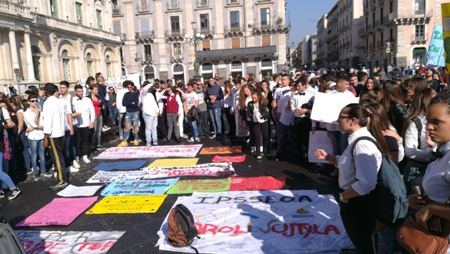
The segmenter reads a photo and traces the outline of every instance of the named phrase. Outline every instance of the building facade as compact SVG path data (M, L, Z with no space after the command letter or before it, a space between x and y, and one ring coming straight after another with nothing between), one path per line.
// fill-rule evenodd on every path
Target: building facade
M327 48L328 22L328 16L329 15L325 14L319 20L316 27L317 29L317 54L316 65L320 67L325 66L327 61L326 62L328 51L327 52Z
M76 82L83 80L99 71L110 77L120 75L120 37L112 33L111 3L106 0L45 0L40 1L24 0L1 0L0 5L0 60L2 68L0 68L0 84L6 85L35 84L51 82L56 83L62 80L66 80L70 82Z
M116 34L120 34L122 39L123 74L140 73L143 80L166 79L181 79L186 81L195 77L207 78L217 73L222 78L241 76L251 72L258 78L284 70L287 65L287 35L289 31L285 18L286 0L153 0L112 0L113 7L113 29Z
M365 26L360 32L365 44L365 64L367 67L380 66L386 67L390 64L396 66L402 67L411 66L419 66L426 62L426 56L435 23L441 25L441 18L440 3L449 1L431 0L364 0L364 6Z

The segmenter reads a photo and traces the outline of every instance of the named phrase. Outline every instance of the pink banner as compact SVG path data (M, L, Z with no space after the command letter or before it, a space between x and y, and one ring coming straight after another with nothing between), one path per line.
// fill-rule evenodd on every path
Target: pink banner
M149 146L126 147L112 147L107 149L96 157L94 158L101 160L124 159L129 159L152 158L157 158L176 157L191 158L195 157L202 147L201 143L197 145L184 145L162 146L155 146L147 147Z
M146 173L142 179L151 179L171 177L192 176L208 176L212 177L217 176L229 176L234 174L234 169L231 163L208 163L206 164L202 164L191 166L170 167L160 168L149 168L143 169Z
M224 162L241 163L245 162L246 158L246 156L244 153L243 155L237 156L222 156L216 155L213 157L212 162L217 163Z
M97 201L97 197L90 197L88 198L56 198L46 205L16 225L22 227L44 226L53 225L59 225L66 226L73 222L78 216L86 210L93 204Z
M279 190L283 188L285 184L285 179L286 178L282 177L260 176L258 177L231 177L230 191L245 191L268 190Z

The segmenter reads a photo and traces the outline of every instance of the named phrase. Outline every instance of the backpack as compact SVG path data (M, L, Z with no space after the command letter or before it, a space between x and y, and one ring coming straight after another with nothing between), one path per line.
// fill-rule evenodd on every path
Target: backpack
M17 254L24 254L26 253L23 247L21 242L18 238L15 232L7 222L2 218L1 220L0 218L0 253Z
M191 246L192 243L195 237L199 238L198 235L198 231L194 224L194 218L192 214L187 207L181 204L177 204L169 213L168 220L168 242L172 245L178 247L190 247L198 253L197 249Z
M375 191L376 194L375 211L376 218L387 224L392 225L398 220L406 217L408 209L408 201L404 182L397 165L384 154L382 152L382 164L377 176L377 183ZM354 141L352 149L352 156L354 153L354 148L358 141L363 140L367 140L373 142L381 153L381 150L375 140L369 137L360 137Z

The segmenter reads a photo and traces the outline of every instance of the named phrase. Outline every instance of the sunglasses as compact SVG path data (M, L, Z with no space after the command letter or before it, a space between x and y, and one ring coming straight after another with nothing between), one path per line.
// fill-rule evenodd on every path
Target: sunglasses
M39 101L37 100L30 100L29 102L33 103Z

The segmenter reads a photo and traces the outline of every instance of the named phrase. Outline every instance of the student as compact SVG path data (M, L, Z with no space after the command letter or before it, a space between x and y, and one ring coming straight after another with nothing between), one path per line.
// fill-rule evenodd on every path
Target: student
M56 191L65 188L69 182L69 173L65 166L65 163L63 155L63 149L66 119L66 111L64 103L58 97L58 87L48 82L45 86L45 90L47 98L44 104L43 114L44 120L44 132L45 136L44 141L44 147L50 147L50 153L55 164L55 168L57 173L58 183L57 185L50 187L50 189Z
M158 134L157 136L158 119L160 112L159 106L157 100L156 94L156 89L150 85L148 85L143 88L142 99L142 115L145 122L145 133L146 145L149 146L154 145L158 145Z
M78 172L80 167L79 163L76 159L76 145L74 128L74 124L72 114L74 109L73 102L73 96L69 92L69 82L65 81L61 81L59 91L60 89L60 99L63 101L66 108L66 126L64 142L64 156L66 168L67 166L71 172Z
M263 150L264 155L268 156L269 152L269 126L268 121L270 114L267 106L268 102L264 96L262 95L260 91L254 90L251 95L252 101L248 102L247 107L247 116L251 119L252 123L253 133L255 134L256 152L256 159L262 159L261 150Z
M180 97L176 91L176 87L174 87L166 89L166 94L167 97L166 102L166 115L168 126L168 136L167 138L169 142L171 141L172 133L173 132L174 132L175 138L176 143L180 143L180 133L178 125L178 108L182 103Z
M208 110L212 123L214 130L214 134L211 138L216 138L216 140L221 140L222 131L221 110L222 103L223 97L223 92L221 87L215 79L211 77L208 80L208 86L206 90L205 96L208 108Z
M341 211L341 217L347 233L359 253L370 254L374 253L373 249L372 236L375 225L375 216L374 212L375 200L375 189L377 182L377 174L380 169L382 160L382 156L381 152L373 142L366 140L361 140L356 143L354 141L362 137L368 137L375 140L367 128L369 121L369 114L360 104L350 104L340 111L338 120L339 126L342 131L349 134L348 141L349 144L338 161L336 156L327 154L324 150L318 149L313 155L319 159L324 159L338 167L339 171L339 187L343 190L339 195L339 200Z
M90 89L91 95L90 93L90 98L94 107L95 114L94 129L93 128L92 142L93 150L95 150L99 148L102 148L101 143L102 128L103 122L103 117L101 112L102 104L102 100L99 98L98 93L99 92L97 83L96 85L95 83Z
M76 142L77 150L79 155L82 159L85 164L90 163L89 157L89 146L87 145L90 141L90 130L94 129L95 115L96 117L94 106L91 100L87 97L83 97L83 89L81 85L75 85L75 92L76 98L74 98L74 112L72 116L76 121L75 131L76 133Z
M128 146L128 140L132 129L134 137L133 143L135 146L139 145L138 133L139 131L139 113L140 93L136 88L133 82L130 81L127 86L128 92L124 95L122 103L126 108L125 122L124 135L124 140L117 146Z
M197 93L194 90L194 85L191 81L188 85L186 93L183 93L183 95L184 103L183 103L185 115L187 116L187 120L191 126L192 131L192 135L190 139L187 141L192 142L198 142L200 141L199 137L198 128L198 119L200 118L198 110L198 105L199 101Z

